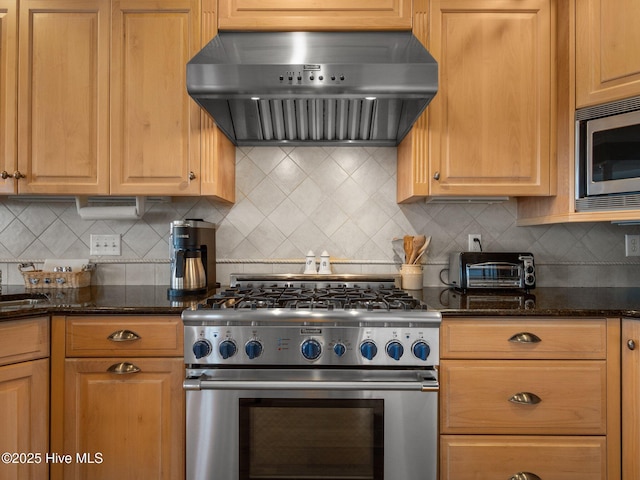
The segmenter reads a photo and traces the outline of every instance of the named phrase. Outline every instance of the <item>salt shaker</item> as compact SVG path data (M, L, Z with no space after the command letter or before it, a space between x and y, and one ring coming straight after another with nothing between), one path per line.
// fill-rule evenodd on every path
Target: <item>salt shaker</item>
M326 250L322 252L321 256L320 267L318 273L321 274L332 274L330 262L330 257L327 251Z
M307 254L306 257L305 265L304 274L315 274L317 273L316 266L316 261L314 252L310 250Z

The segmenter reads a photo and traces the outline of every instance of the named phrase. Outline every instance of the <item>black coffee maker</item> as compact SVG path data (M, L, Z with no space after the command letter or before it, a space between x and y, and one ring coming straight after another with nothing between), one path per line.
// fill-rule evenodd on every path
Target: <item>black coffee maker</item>
M176 297L205 293L216 288L215 224L198 219L187 219L170 222L170 281L169 296Z

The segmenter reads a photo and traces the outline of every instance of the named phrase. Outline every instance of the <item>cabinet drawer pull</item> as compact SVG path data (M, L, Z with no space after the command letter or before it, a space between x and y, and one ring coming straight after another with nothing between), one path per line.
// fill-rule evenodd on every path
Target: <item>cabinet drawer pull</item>
M540 397L533 393L527 392L520 392L513 395L509 400L510 402L518 404L527 405L534 405L539 403L542 401Z
M535 474L528 472L519 472L511 476L509 480L542 480L541 477L540 477Z
M135 365L131 363L127 362L122 362L115 364L111 365L106 371L110 373L121 374L126 374L137 373L141 371L141 369Z
M525 344L538 343L542 341L538 336L532 333L526 332L522 332L516 334L509 338L508 342L517 343L523 343Z
M119 330L114 332L107 337L110 340L116 342L120 342L133 341L141 339L140 335L130 330L125 329Z
M627 342L627 346L629 350L635 350L636 346L636 342L632 339L629 339Z

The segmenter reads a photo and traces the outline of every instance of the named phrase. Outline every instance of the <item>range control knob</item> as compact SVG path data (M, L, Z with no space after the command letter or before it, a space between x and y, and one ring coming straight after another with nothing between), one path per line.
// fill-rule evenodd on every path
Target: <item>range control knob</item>
M212 347L209 341L202 339L204 340L199 340L194 343L192 349L196 359L199 359L207 356L212 352Z
M334 352L337 355L335 356L341 357L345 354L346 350L346 348L344 344L340 343L336 343L333 348Z
M388 356L397 361L403 356L404 350L403 346L398 340L393 340L388 343L386 347L386 352Z
M262 344L257 340L249 340L245 345L245 351L249 359L254 359L258 357L262 354L263 348Z
M236 344L231 340L223 340L219 345L219 351L220 355L223 359L227 359L235 355L237 351Z
M415 357L423 361L426 361L430 353L430 346L426 341L422 340L417 340L413 345L412 350Z
M321 346L319 342L313 339L308 339L303 342L301 346L301 352L304 358L308 360L313 360L317 359L320 355L322 350Z
M376 356L377 352L377 347L374 341L370 340L364 340L360 345L360 351L362 356L368 360L372 360Z

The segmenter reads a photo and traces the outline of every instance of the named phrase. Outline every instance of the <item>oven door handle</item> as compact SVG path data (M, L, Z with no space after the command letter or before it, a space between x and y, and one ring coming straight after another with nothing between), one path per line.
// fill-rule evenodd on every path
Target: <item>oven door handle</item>
M312 390L325 391L329 390L350 391L410 391L437 392L439 388L437 381L416 382L370 381L254 381L225 381L207 380L205 375L205 379L199 378L189 378L184 380L183 385L185 390L287 390Z

